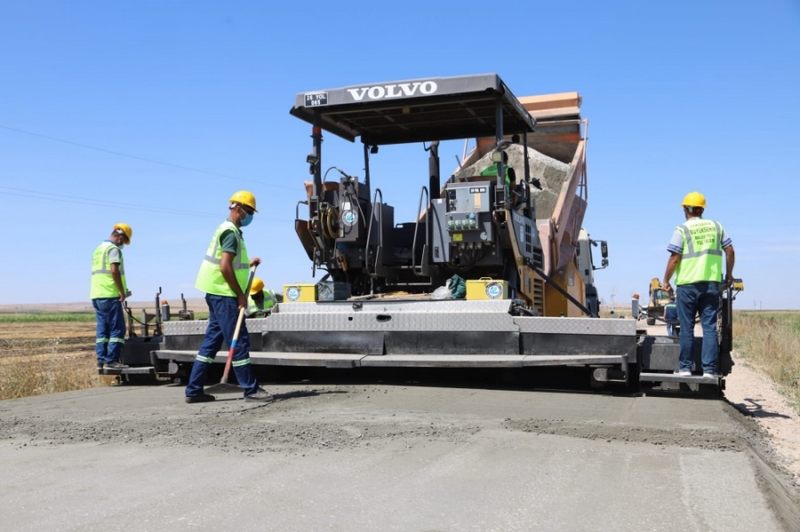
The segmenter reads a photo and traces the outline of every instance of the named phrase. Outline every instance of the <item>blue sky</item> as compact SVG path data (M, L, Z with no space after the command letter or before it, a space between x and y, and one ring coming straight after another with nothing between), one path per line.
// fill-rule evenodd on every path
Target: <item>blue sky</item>
M602 299L624 304L635 290L645 294L649 278L663 275L667 241L681 217L679 202L685 193L696 188L708 196L706 216L721 221L737 247L736 275L745 278L746 290L737 302L739 308L800 308L794 285L800 254L798 127L800 123L800 2L792 0L634 2L519 2L519 9L475 2L297 2L275 6L262 2L53 2L6 2L0 13L0 217L8 258L0 263L0 304L87 301L91 252L118 220L134 226L133 244L124 251L134 301L149 300L160 285L167 299L200 296L192 284L213 228L226 216L226 199L236 189L250 189L257 195L260 213L246 233L250 253L265 260L259 272L272 289L291 281L312 281L310 265L293 231L294 208L303 193L310 128L288 113L298 92L371 82L497 72L518 96L575 90L583 94L583 115L589 119L589 205L585 225L593 237L609 240L611 267L596 274ZM400 221L411 220L428 169L422 146L382 150L372 174ZM334 164L361 176L360 146L327 135L323 148L324 165ZM442 172L451 172L462 146L449 144L442 154Z

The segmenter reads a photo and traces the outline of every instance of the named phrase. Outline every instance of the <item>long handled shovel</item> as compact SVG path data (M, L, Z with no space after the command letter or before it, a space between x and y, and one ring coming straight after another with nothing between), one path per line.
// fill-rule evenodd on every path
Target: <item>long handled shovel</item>
M227 359L221 380L219 383L206 388L206 393L233 393L242 391L238 385L228 383L228 380L234 354L242 323L243 323L246 311L245 307L239 309L239 312L232 340L229 347ZM256 266L252 266L250 269L247 284L244 292L247 297L249 294L250 290L255 273Z

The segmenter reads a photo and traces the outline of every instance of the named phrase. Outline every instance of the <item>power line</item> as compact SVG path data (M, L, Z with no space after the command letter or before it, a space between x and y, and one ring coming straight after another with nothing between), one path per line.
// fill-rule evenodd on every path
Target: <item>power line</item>
M248 179L231 175L186 165L173 163L139 155L135 155L93 145L57 137L36 132L0 124L0 128L9 131L62 143L77 147L109 154L154 164L158 164L181 170L203 174L215 177L220 177L241 183L243 181L261 181L253 178ZM271 184L271 187L294 191L297 188Z
M121 152L105 148L39 133L0 124L0 128L19 133L41 138L70 145L123 157L166 166L183 170L239 181L243 181L243 178L216 172L183 165L146 157Z
M40 191L15 187L0 186L0 195L29 198L39 200L46 200L79 205L134 210L203 218L216 218L221 215L209 212L190 211L115 201L108 201L56 193ZM268 217L263 217L265 221L280 222L289 222L289 219L280 219Z
M259 181L257 180L244 178L222 173L174 163L170 162L122 152L88 144L57 137L1 124L0 129L4 129L10 131L66 144L82 148L96 151L131 159L188 171L231 180L239 182L248 181ZM295 191L294 187L288 187L270 184L270 187Z
M203 217L210 217L215 216L211 213L206 212L188 211L159 207L155 207L132 203L101 200L41 191L12 187L0 186L0 194L10 196L30 198L40 200L47 200L80 205L103 207L131 209L188 216Z

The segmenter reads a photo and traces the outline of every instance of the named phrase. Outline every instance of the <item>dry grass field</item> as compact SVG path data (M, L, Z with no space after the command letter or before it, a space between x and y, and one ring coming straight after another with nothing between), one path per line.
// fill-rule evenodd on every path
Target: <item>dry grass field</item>
M734 347L739 356L747 360L750 364L770 377L779 387L784 395L789 399L796 410L800 411L800 311L769 312L765 311L737 311L734 315Z
M39 305L0 305L0 400L101 386L107 386L117 382L115 377L98 375L96 370L95 345L95 315L90 304L81 303ZM207 309L204 299L192 299L187 301L189 309L194 310L198 319L207 318ZM140 316L143 309L151 313L155 304L148 302L135 302L131 304L135 316ZM173 307L173 313L178 311L179 307Z
M70 314L61 315L2 314L0 318L0 399L6 399L107 385L114 379L97 375L94 351L95 326L94 315L81 319Z

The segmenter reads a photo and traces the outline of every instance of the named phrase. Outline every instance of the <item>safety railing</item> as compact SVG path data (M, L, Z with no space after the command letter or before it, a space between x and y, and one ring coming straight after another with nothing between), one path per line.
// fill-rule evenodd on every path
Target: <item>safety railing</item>
M383 208L377 209L377 215L379 227L379 241L375 257L374 265L371 265L369 258L370 254L371 235L372 229L376 216L376 205L383 205L383 200L381 188L376 188L371 207L370 219L368 225L366 242L365 247L365 263L367 267L367 274L376 276L378 268L377 262L382 255L383 241L383 219L382 221Z
M411 253L412 265L412 270L416 276L425 276L429 275L429 261L427 256L430 244L430 224L429 215L430 197L427 187L423 186L421 190L414 230ZM425 244L422 251L422 255L418 271L416 261L417 239L423 202L423 196L425 199L425 221L426 225L425 236Z

